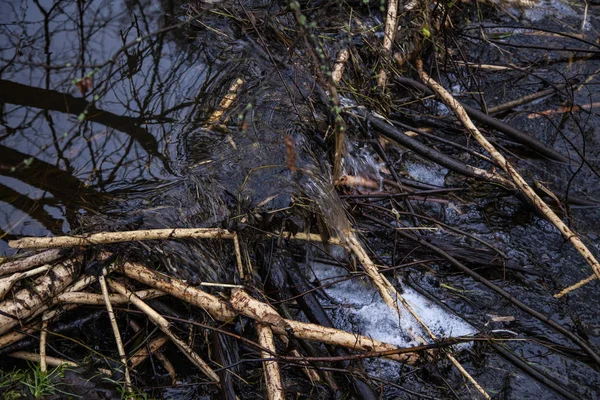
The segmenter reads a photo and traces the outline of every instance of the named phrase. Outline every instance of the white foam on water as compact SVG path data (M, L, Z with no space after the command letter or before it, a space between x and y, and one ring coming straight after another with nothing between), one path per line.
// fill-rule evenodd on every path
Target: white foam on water
M425 338L427 335L415 319L406 311L400 319L383 301L375 288L366 277L355 277L331 285L327 284L349 276L344 269L325 264L313 263L310 268L314 275L325 287L324 292L333 299L334 305L332 317L337 328L360 334L401 347L409 347L420 345L411 340L407 333L411 331ZM417 314L439 339L474 334L476 330L457 316L446 311L408 287L404 287L403 297ZM378 359L369 361L366 365L367 371L391 378L397 373L399 366L394 362Z
M398 316L391 311L381 298L375 287L365 277L349 279L327 287L327 283L349 276L345 270L329 265L314 263L310 266L315 276L325 287L326 294L331 297L339 307L335 310L334 317L338 322L346 323L350 322L354 331L385 342L399 346L412 346L417 345L408 338L406 332L412 331L423 335L424 333L419 324L406 312L399 321ZM404 287L402 296L409 304L415 312L439 338L446 338L472 334L477 331L463 320L439 307L409 287Z

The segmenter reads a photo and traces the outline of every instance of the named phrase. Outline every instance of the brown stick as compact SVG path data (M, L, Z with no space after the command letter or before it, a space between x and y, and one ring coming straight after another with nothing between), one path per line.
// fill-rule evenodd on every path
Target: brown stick
M489 114L497 113L503 111L525 104L529 103L537 99L554 94L555 93L560 90L562 90L569 84L563 83L547 89L536 92L508 102L492 107L487 110Z
M386 21L383 45L384 52L388 57L391 53L392 47L395 37L397 22L398 0L388 0L388 4L386 16ZM384 89L387 81L387 74L385 69L382 65L378 79L378 85L380 89Z
M592 268L596 276L600 277L600 264L586 246L579 238L554 212L535 192L526 182L514 167L508 161L502 154L498 152L490 142L484 137L473 123L460 103L448 92L440 85L427 75L423 68L421 60L417 60L417 65L421 79L431 87L444 102L455 114L462 123L478 142L492 157L502 168L513 181L522 193L530 199L532 203L563 235L575 248L579 252Z
M128 362L131 368L134 369L144 361L148 358L149 354L153 354L165 345L170 339L166 336L162 336L153 340L149 343L148 347L145 346L141 348L134 354L129 358ZM150 353L148 352L148 348L150 349Z

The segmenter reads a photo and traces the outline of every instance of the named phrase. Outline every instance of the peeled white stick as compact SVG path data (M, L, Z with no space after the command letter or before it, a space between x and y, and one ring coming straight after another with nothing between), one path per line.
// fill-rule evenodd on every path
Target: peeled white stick
M164 277L157 272L135 263L126 262L120 265L119 271L128 277L163 291L188 303L203 309L218 321L230 322L238 316L238 312L249 317L270 325L275 333L281 335L287 335L286 327L292 328L292 334L298 338L317 341L333 345L337 345L358 351L370 351L383 352L400 350L396 346L363 336L354 334L340 330L302 322L284 319L271 307L252 298L242 290L234 288L230 300L231 305L217 297L204 292L196 287L188 285L177 279L170 277ZM385 355L385 357L410 364L414 364L420 357L417 353Z
M27 271L13 274L2 278L0 278L0 300L2 300L10 290L16 282L22 279L36 275L46 271L52 267L49 265L43 265L43 266Z
M139 309L147 315L150 320L170 338L189 360L199 368L208 378L217 383L221 382L220 381L219 377L201 357L186 343L175 335L169 327L169 322L144 302L131 291L125 288L126 287L114 280L108 280L109 286L119 293L130 298L130 301Z
M81 256L70 260L66 260L62 263L53 267L48 273L43 276L38 278L30 285L16 292L13 297L0 303L0 330L0 334L5 333L33 315L40 309L53 297L64 290L72 281L81 261Z
M131 388L131 379L127 362L127 357L121 337L120 333L109 296L105 275L107 270L105 268L102 273L98 278L104 298L107 310L115 339L120 357L121 360L125 369L125 391L126 393L130 392Z
M318 325L291 320L282 318L272 307L253 298L242 289L233 289L230 301L234 309L240 313L261 323L269 325L276 334L292 334L298 338L316 341L332 345L342 346L354 351L383 352L401 350L396 346L368 337ZM404 354L391 354L384 357L413 365L420 357L415 353L408 353Z
M227 230L218 228L175 228L171 229L161 229L119 232L104 232L85 235L73 236L41 237L32 237L9 241L9 246L13 248L48 248L82 246L87 246L108 243L112 243L142 240L160 240L190 238L203 239L233 239L235 234Z
M269 400L284 400L285 396L282 383L279 365L277 361L271 360L263 361L263 366L266 384L267 396ZM275 353L276 349L272 330L270 326L259 323L257 323L256 328L258 336L258 343L264 348L268 349L271 353ZM261 351L261 358L272 358L271 354L265 351Z
M41 358L40 354L37 354L29 352L21 351L16 352L8 354L11 357L29 361L36 362L41 362ZM78 367L78 364L70 361L53 357L45 356L47 365L56 367L65 365L71 367Z
M61 257L60 250L56 249L53 249L21 258L13 259L10 261L0 263L0 276L11 274L17 272L25 271L37 266L44 264L48 264L59 259Z

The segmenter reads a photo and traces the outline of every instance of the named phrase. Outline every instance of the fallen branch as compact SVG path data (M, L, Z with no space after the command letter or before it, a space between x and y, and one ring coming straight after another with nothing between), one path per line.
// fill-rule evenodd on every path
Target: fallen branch
M10 299L3 301L0 305L0 334L5 333L36 313L46 302L57 294L63 291L73 280L76 272L83 257L77 257L71 260L66 260L61 264L56 265L45 275L35 280L32 285L20 290Z
M270 400L281 400L285 399L279 365L277 361L269 360L265 360L263 363L263 367L267 392L267 398ZM276 351L273 333L270 326L261 323L257 323L256 326L258 342L261 346L269 351L261 351L261 357L265 359L273 357L270 354L276 354Z
M535 192L526 182L515 168L508 161L502 154L497 151L494 147L480 132L468 116L462 105L448 92L440 85L427 75L423 68L421 60L417 60L417 65L421 79L428 84L453 112L478 142L492 157L502 168L526 197L530 199L532 203L563 235L576 249L584 258L592 268L596 276L600 277L600 264L586 246L579 238L554 212Z
M76 236L64 236L45 238L25 238L17 240L9 241L9 246L16 248L50 248L63 247L86 246L101 244L133 241L140 240L159 240L191 238L200 239L233 239L235 234L225 229L213 228L182 228L178 229L163 229L132 231L118 232L105 232Z
M351 350L371 352L390 352L385 357L411 365L415 363L420 357L414 353L402 355L393 353L402 350L398 347L361 335L353 334L336 329L282 318L272 307L253 298L242 290L234 290L230 299L232 306L240 313L261 323L269 325L276 334L291 334L300 339L311 340L347 348Z
M132 292L127 289L121 284L114 280L109 280L108 282L111 287L119 293L130 298L130 301L139 309L147 315L150 320L167 336L172 340L175 344L193 364L197 366L211 381L218 383L220 382L219 377L210 367L189 345L174 334L169 327L169 322L163 317L146 304Z
M25 271L43 264L51 263L57 260L61 257L60 251L56 249L53 249L22 258L17 259L0 264L0 276L11 274L16 272Z

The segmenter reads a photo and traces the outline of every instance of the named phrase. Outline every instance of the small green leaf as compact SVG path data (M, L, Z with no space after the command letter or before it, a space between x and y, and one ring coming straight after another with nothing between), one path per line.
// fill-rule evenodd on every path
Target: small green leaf
M78 120L81 122L85 120L85 113L82 113L78 115Z
M423 28L422 26L422 30L421 32L426 38L430 38L431 34L428 28L424 26Z
M97 95L94 95L93 99L94 101L98 101L100 97L98 96L100 95L95 94Z
M31 157L23 160L23 164L26 166L30 166L33 162L33 157Z

